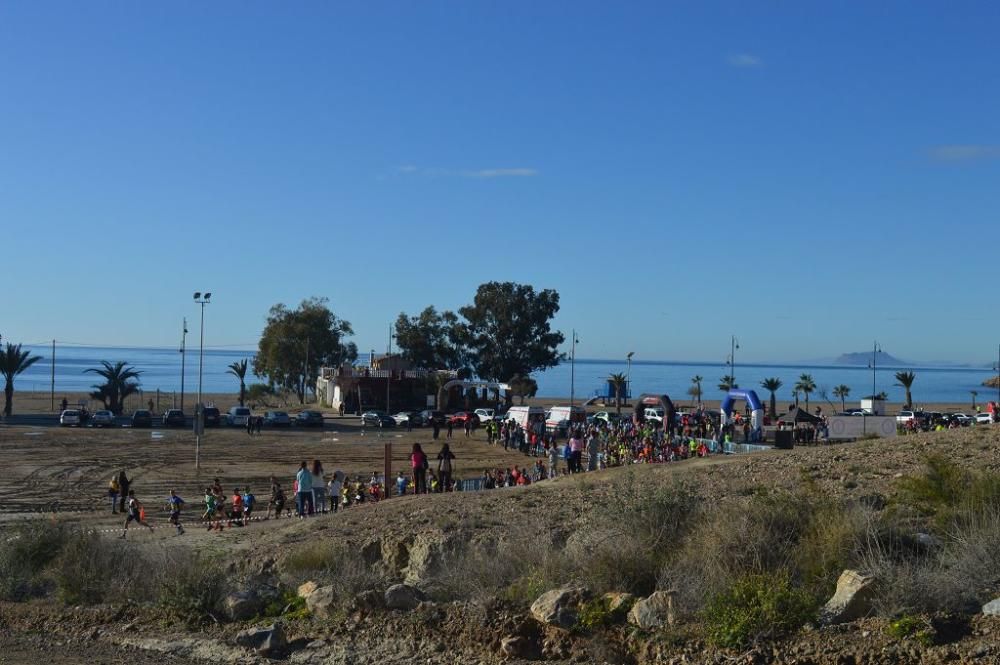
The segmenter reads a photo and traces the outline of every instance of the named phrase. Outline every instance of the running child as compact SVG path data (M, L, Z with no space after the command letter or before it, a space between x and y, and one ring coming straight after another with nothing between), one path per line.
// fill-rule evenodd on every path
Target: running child
M249 486L246 486L242 496L243 508L243 514L244 526L251 518L253 509L256 503L256 499Z
M126 503L126 518L121 538L126 538L126 534L130 523L134 521L143 526L145 526L152 532L154 528L144 521L144 511L141 505L135 497L135 491L130 489Z
M180 512L184 504L183 499L178 496L175 490L171 490L168 501L170 512L169 522L174 525L177 531L177 535L180 535L184 533L184 529L180 523Z

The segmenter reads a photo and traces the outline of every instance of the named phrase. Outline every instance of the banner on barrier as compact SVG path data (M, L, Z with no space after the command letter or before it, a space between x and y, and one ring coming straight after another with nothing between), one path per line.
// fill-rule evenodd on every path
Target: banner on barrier
M895 416L830 416L828 419L829 435L830 440L847 439L857 439L873 435L886 438L897 436L896 420Z

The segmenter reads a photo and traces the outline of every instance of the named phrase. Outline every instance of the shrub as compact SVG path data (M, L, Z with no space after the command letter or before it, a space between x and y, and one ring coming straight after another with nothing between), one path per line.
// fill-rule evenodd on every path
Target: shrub
M17 601L43 594L50 583L43 575L48 565L58 557L70 535L69 530L61 525L48 521L34 520L26 522L3 534L3 538L0 542L0 599Z
M163 573L159 585L159 604L180 619L191 625L197 625L216 618L221 612L221 605L228 587L228 577L221 563L214 559L196 554L166 553L166 560L160 569Z
M576 628L588 632L602 627L620 623L626 616L631 608L631 604L623 604L612 611L609 598L602 596L582 604L579 610Z
M745 647L762 639L782 636L790 633L815 619L819 604L814 597L802 590L793 588L787 575L765 575L759 574L741 577L724 592L713 597L709 602L704 613L707 637L716 645L729 648Z
M368 563L359 549L337 542L319 541L297 547L285 557L282 568L290 575L295 585L310 578L319 584L333 586L339 598L349 599L361 591L383 586L385 581L384 576L377 567Z
M150 596L151 580L148 575L155 574L155 569L151 570L147 555L130 548L123 541L106 539L96 534L77 531L70 535L53 567L52 572L60 599L67 604L95 604L124 598L128 594L134 599L143 600Z
M935 644L936 632L930 621L920 617L907 615L889 623L886 629L886 633L891 637L901 640L902 639L913 638L926 647Z

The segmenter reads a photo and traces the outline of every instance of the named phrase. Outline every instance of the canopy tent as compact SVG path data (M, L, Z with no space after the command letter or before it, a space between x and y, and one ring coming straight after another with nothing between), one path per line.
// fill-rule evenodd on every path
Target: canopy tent
M817 417L798 407L794 407L786 413L778 415L777 420L784 423L803 423L818 424L822 422L821 418Z

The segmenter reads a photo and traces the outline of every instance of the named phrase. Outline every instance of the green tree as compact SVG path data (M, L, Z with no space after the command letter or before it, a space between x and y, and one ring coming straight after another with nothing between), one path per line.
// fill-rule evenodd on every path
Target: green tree
M702 400L702 383L704 379L701 375L697 375L691 378L692 385L689 389L688 394L695 398L700 407Z
M816 388L815 382L810 374L804 374L806 373L800 375L799 379L795 386L796 391L800 392L805 396L806 409L808 412L809 406L809 396Z
M719 379L718 389L722 391L729 391L727 390L738 388L738 386L735 382L733 375L725 375Z
M246 389L244 399L252 404L258 404L266 406L270 406L269 399L277 396L272 387L264 383L252 383Z
M492 381L504 381L516 376L528 376L531 372L556 366L565 356L556 349L565 339L562 333L551 330L551 320L559 309L559 295L555 290L546 289L536 293L532 286L506 282L489 282L478 287L473 304L460 308L459 313L465 320L456 326L456 339L465 349L477 377Z
M448 369L458 369L463 363L462 349L456 337L458 330L458 318L452 311L437 312L433 306L429 306L416 316L409 317L404 313L400 313L395 324L395 336L402 356L416 367L429 370Z
M523 405L526 397L533 398L537 393L537 382L529 376L515 375L508 383L511 389L509 396L515 396L520 398L521 405Z
M912 405L911 391L912 385L915 379L915 374L911 371L901 371L895 373L896 385L905 388L905 409L911 409Z
M228 367L227 372L235 377L239 380L240 387L239 392L239 406L244 406L247 392L245 381L248 369L248 359L244 359L231 363Z
M270 310L253 364L253 373L268 380L273 387L294 392L300 403L304 403L307 389L315 390L315 380L321 366L334 367L357 358L357 348L353 342L345 343L345 339L354 334L350 323L336 316L327 306L328 299L313 297L302 302L297 309L291 310L281 303L274 305Z
M846 399L849 395L851 390L849 386L842 384L840 384L833 389L833 395L841 400L842 404L842 412L846 410Z
M91 398L102 401L106 409L117 415L122 413L125 399L130 396L139 392L140 387L138 380L142 372L130 366L124 361L119 361L113 364L107 361L101 361L101 368L87 368L84 372L96 374L104 379L104 384L94 384L94 392L89 393Z
M627 378L625 374L619 373L614 373L609 376L608 380L615 392L615 397L616 411L620 416L622 403L622 395L627 385Z
M770 393L770 416L772 420L777 417L776 410L776 391L782 387L783 383L779 378L775 377L767 378L760 382L761 387L769 391Z
M0 355L0 373L5 378L4 397L4 417L9 417L12 412L12 399L14 391L14 379L43 357L36 355L31 355L30 351L22 351L22 344L15 344L7 343L5 348Z

